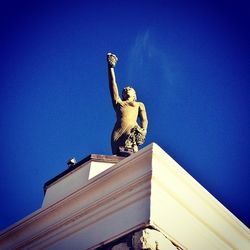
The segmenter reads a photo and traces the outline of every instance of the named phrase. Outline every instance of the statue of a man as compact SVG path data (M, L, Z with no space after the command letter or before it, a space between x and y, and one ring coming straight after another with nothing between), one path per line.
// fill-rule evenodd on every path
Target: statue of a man
M138 145L140 145L144 142L147 132L148 122L145 107L142 102L137 102L136 91L131 87L125 87L122 92L122 98L120 98L116 81L115 73L114 69L118 60L115 54L108 53L107 56L108 67L109 87L113 105L116 115L117 120L114 127L111 140L112 152L115 155L120 155L127 156L133 153L138 151ZM137 122L138 116L140 119L140 126Z

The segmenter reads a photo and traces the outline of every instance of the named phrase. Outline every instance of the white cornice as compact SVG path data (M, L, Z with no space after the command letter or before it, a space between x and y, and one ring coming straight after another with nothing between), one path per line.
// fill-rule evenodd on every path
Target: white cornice
M93 249L120 237L136 229L147 226L151 226L159 230L173 242L185 249L247 249L249 245L249 229L241 222L182 168L156 144L151 144L133 155L124 159L112 166L105 163L102 172L91 178L86 178L85 174L89 173L92 167L96 168L100 165L89 165L85 163L66 175L62 175L48 186L45 198L49 201L43 207L0 233L0 243L1 249L76 249L80 247L84 249ZM72 189L69 177L77 182ZM61 192L58 197L57 192Z

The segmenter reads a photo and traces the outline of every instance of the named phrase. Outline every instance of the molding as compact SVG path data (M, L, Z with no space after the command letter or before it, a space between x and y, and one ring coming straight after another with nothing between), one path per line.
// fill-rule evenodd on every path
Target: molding
M0 243L5 247L11 246L12 249L29 248L29 249L48 248L59 241L67 241L67 238L94 225L99 228L106 230L107 224L102 224L102 220L110 217L112 221L113 214L119 214L118 218L126 218L133 207L145 207L144 212L128 220L127 224L119 225L119 230L113 229L113 232L108 232L107 236L103 241L121 234L120 228L122 225L122 231L129 231L131 227L136 227L133 223L137 225L143 225L149 216L149 207L146 206L149 205L151 172L150 164L145 172L144 164L138 163L138 159L131 157L133 164L126 159L89 180L80 188L72 193L46 208L38 210L18 223L11 227L0 236ZM100 242L84 242L82 246L91 247L91 244L96 244ZM138 158L148 157L146 153ZM137 162L136 166L132 165Z
M157 145L153 143L127 158L117 159L117 164L113 165L101 156L94 159L104 166L100 173L89 179L82 180L81 170L97 166L91 158L70 171L59 175L46 186L47 190L45 197L53 195L52 190L63 189L67 190L57 199L52 199L50 203L21 220L0 233L0 241L1 249L70 249L94 249L110 242L133 231L147 227L153 227L166 236L170 241L184 249L249 249L249 229L208 192ZM69 175L80 181L72 190ZM111 156L110 160L115 160Z
M173 240L178 240L178 245L187 247L189 249L209 249L209 244L211 249L215 248L222 249L247 249L250 247L249 238L249 229L239 220L202 186L158 146L156 144L153 151L152 180L152 200L153 207L151 213L151 219L157 227L166 232L168 237ZM165 209L157 207L161 202L164 208L176 218L175 220L162 212ZM197 238L203 238L203 242L199 242L200 246L199 248ZM161 210L162 214L159 216ZM161 192L161 198L159 194ZM194 238L192 243L192 238Z

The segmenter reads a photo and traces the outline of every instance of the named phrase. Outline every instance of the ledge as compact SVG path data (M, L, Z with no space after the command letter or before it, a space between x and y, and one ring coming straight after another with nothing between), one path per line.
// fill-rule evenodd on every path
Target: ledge
M50 249L54 250L81 249L95 249L106 244L111 243L133 231L147 227L151 227L157 230L177 246L183 249L250 249L249 238L249 229L207 191L164 151L157 145L153 143L127 158L118 159L112 158L107 159L118 163L102 161L98 156L79 162L75 168L62 173L53 179L47 187L46 197L51 197L43 207L0 233L0 244L3 249ZM90 174L92 169L98 169L96 173Z
M45 195L47 188L64 176L68 174L81 166L85 163L89 162L90 161L99 162L114 163L114 164L118 162L123 159L125 158L123 157L122 157L114 155L104 155L94 154L90 154L90 155L81 160L74 165L70 167L61 173L51 179L45 183L43 188L44 192Z

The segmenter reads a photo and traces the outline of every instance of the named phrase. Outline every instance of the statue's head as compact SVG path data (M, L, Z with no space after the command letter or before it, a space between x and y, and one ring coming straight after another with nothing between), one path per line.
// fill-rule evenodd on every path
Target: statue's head
M136 92L132 87L128 86L129 87L125 87L122 92L122 97L123 101L128 100L131 96L132 98L132 100L135 101L137 100Z

